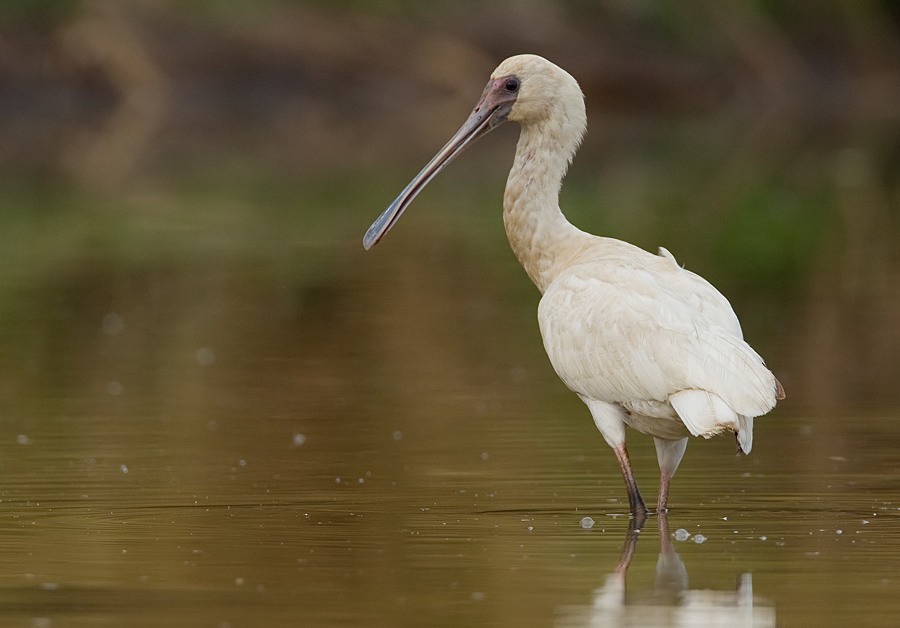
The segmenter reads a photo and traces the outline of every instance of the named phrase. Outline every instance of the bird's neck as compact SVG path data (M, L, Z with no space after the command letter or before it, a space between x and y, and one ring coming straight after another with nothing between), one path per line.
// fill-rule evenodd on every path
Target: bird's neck
M559 190L570 161L580 141L580 136L574 137L564 125L548 120L541 123L523 126L504 196L504 226L513 251L529 276L542 293L566 266L580 247L581 241L587 235L568 222L559 207Z

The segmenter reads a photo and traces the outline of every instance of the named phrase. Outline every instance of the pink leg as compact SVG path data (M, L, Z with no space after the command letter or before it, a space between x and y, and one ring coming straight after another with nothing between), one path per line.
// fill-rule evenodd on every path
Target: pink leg
M621 469L625 482L628 495L631 512L637 517L645 518L649 512L640 494L631 466L629 457L626 449L624 443L614 448L615 453Z
M657 503L657 513L661 515L665 514L667 511L667 502L669 487L672 475L665 471L661 471L660 478L659 493Z
M687 437L676 441L668 441L657 438L654 438L660 470L660 478L659 491L657 505L657 513L663 513L667 512L667 502L670 483L681 460L684 454L687 442Z

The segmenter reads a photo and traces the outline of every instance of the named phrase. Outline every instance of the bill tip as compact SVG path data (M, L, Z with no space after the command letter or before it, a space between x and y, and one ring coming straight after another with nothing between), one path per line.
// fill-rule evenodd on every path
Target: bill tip
M374 235L371 230L365 234L363 241L363 248L368 251L378 242L379 238Z

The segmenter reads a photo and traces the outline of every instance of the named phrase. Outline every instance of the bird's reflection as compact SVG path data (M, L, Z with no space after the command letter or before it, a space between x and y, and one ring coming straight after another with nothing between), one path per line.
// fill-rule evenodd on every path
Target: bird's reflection
M751 573L743 573L738 577L736 587L731 590L690 590L687 568L674 547L666 515L661 513L657 518L659 531L659 553L652 590L627 590L626 583L627 573L635 553L643 522L632 520L627 533L621 557L613 571L607 576L603 585L594 591L592 606L567 607L559 618L558 626L718 626L767 627L776 625L774 607L754 597Z

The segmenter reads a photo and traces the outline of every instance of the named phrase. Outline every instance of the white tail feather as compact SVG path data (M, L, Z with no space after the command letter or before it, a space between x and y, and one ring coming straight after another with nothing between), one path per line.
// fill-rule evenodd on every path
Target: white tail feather
M740 447L744 454L749 454L752 448L753 440L753 423L754 419L751 417L739 416L739 424L740 428L737 432L737 440Z
M681 391L670 396L669 401L681 419L692 435L708 438L725 430L740 432L740 417L723 401L716 395L707 391L693 389Z

